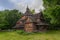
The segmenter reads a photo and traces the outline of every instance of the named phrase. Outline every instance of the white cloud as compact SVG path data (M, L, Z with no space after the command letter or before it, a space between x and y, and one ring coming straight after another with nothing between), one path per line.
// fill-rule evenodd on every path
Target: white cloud
M42 0L10 0L10 2L11 2L16 6L14 7L22 12L25 12L26 6L28 5L30 9L35 9L37 13L40 9L44 9L42 5L43 5L43 4Z

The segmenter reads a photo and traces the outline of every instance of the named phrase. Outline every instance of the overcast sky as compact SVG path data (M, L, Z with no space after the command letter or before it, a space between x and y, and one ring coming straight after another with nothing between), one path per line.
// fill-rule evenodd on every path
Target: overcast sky
M41 0L0 0L0 10L11 9L17 9L22 12L25 12L27 6L27 4L30 9L35 9L36 13L37 11L38 13L41 8L43 10L44 9L43 5L43 1Z

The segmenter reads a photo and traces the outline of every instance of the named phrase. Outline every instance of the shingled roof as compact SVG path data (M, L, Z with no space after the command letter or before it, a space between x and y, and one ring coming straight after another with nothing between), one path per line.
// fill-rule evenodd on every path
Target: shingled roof
M17 21L18 22L22 22L22 24L16 24L15 28L16 27L19 28L17 27L22 27L27 23L28 17L30 19L29 22L36 23L35 25L49 25L45 22L42 12L40 12L36 14L32 14L28 7L27 6L26 11L23 15L22 17L26 16L24 17L26 18L22 18ZM37 21L38 18L40 21Z
M30 21L28 22L36 22L35 18L32 16L28 16L29 19L30 17Z
M32 16L33 15L29 9L27 5L26 12L23 14L26 16Z

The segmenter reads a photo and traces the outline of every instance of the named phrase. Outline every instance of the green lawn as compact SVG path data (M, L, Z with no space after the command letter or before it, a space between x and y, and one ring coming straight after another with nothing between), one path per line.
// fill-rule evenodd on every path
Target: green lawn
M38 33L27 35L18 34L15 30L14 32L0 32L0 40L60 40L60 31L51 31L43 33Z

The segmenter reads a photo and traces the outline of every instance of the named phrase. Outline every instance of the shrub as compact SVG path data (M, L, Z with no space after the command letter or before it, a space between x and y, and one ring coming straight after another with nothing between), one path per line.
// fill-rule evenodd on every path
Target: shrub
M26 32L23 30L17 30L15 31L19 34L26 35L32 35L36 33L32 32Z

